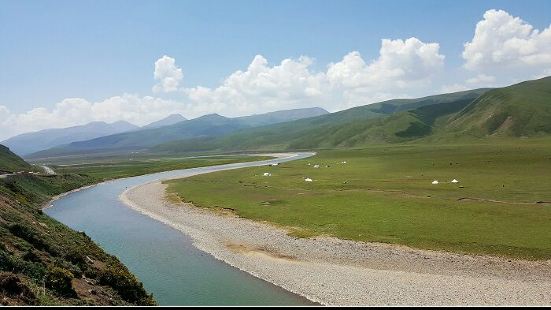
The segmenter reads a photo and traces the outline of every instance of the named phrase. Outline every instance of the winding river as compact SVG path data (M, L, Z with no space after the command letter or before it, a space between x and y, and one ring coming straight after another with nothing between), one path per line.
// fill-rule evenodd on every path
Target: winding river
M66 195L53 202L51 207L44 209L45 213L76 230L83 231L105 250L119 258L143 283L146 289L153 294L159 305L307 305L311 303L307 300L232 267L195 248L190 238L180 232L129 208L119 201L119 195L128 188L154 181L184 177L217 171L265 165L306 158L314 153L294 153L281 155L278 159L170 171L110 181Z

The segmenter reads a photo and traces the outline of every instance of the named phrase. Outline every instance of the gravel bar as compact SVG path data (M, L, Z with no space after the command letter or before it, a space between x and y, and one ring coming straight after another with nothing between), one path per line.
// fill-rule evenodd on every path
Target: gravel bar
M324 305L485 305L551 305L551 261L530 261L507 259L488 256L475 256L433 251L413 249L405 246L349 241L329 237L297 238L289 236L286 230L266 223L240 218L228 212L199 208L187 203L174 203L165 198L166 185L158 181L129 189L119 196L125 204L138 211L181 231L192 238L196 247L231 265L292 292Z

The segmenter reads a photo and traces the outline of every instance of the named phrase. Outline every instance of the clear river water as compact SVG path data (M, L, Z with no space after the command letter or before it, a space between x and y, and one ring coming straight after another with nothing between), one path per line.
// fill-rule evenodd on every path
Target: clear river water
M128 188L154 181L236 168L257 166L309 157L313 153L295 153L285 157L264 161L187 169L164 172L110 181L66 195L53 202L52 206L43 210L47 214L77 231L83 231L106 251L118 257L139 279L160 305L312 305L308 300L230 266L199 250L193 246L191 238L176 230L131 209L119 201L119 195Z

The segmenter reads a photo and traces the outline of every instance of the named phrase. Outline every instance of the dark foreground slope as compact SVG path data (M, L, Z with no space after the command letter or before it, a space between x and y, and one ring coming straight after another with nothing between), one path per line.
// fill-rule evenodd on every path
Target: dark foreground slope
M41 208L51 197L93 182L90 178L78 175L43 176L23 173L0 179L0 304L7 305L138 305L154 305L153 297L144 290L142 285L117 258L106 253L94 243L86 234L76 232L42 213ZM5 149L0 149L0 158L7 157ZM25 165L20 165L17 169L21 169Z

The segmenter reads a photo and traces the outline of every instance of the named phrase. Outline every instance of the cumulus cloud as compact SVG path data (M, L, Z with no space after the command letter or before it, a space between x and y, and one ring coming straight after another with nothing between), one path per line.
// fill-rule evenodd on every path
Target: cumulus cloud
M325 81L323 73L315 73L310 70L313 60L307 57L301 57L295 60L291 59L285 59L278 65L270 66L264 56L256 55L245 71L237 71L228 76L221 85L213 89L200 86L184 90L193 104L201 106L206 110L214 111L228 115L237 115L297 107L300 106L305 107L314 105L320 101L324 95L324 85Z
M285 59L276 65L270 66L266 58L260 55L256 55L245 71L237 71L227 77L218 88L208 88L200 86L184 90L192 102L208 110L229 115L240 115L280 109L315 106L321 106L330 110L336 110L360 104L365 104L393 97L402 97L412 92L418 92L421 86L430 85L430 80L443 66L444 56L439 53L439 45L435 43L424 43L416 38L404 40L383 40L379 57L368 64L357 51L345 55L341 61L329 64L325 72L316 72L312 70L313 59L303 56L297 59Z
M178 68L174 58L165 55L155 62L154 78L157 82L152 91L158 93L178 92L179 100L167 100L156 97L126 94L91 103L83 98L68 98L58 103L51 109L40 107L20 114L12 113L6 108L0 105L0 139L20 133L54 127L67 127L94 121L112 122L122 120L141 125L157 120L171 113L179 113L191 118L210 113L218 113L228 116L241 116L278 110L320 106L332 111L392 98L431 94L431 79L443 67L444 56L439 53L439 45L435 43L425 43L416 38L404 40L382 40L379 56L371 61L364 60L359 52L353 51L346 55L338 62L329 64L325 70L317 71L313 70L314 59L304 56L294 59L287 58L272 66L263 55L256 55L246 68L232 73L224 79L218 87L210 88L200 86L189 88L181 88L180 84L183 78L182 69Z
M484 15L482 20L477 23L474 35L470 42L465 43L462 55L465 61L464 67L472 71L491 72L504 72L513 73L517 76L522 75L527 78L551 67L551 26L541 31L524 21L518 17L514 17L504 10L487 10Z
M379 57L370 63L366 63L359 52L355 51L345 55L340 62L329 64L326 76L333 88L342 91L345 106L352 106L369 103L378 100L401 97L416 93L424 87L429 86L432 78L442 69L445 57L439 53L439 43L425 43L413 37L404 41L400 39L394 40L383 39L381 47Z
M401 82L408 81L422 80L434 74L436 70L441 68L445 57L439 53L439 43L425 43L414 37L404 40L399 39L395 40L383 39L378 59L367 65L358 51L352 52L345 56L341 62L330 65L327 74L329 79L333 82L339 82L345 85L354 87L368 85L383 84L379 82L392 80ZM402 87L406 86L402 83L398 83Z
M153 86L153 92L173 92L178 90L181 81L183 77L182 69L176 66L175 59L171 57L164 55L155 62L154 79L159 82Z
M441 93L451 93L456 92L465 91L469 89L468 87L462 84L458 83L453 83L455 84L448 84L441 87L440 90Z
M184 103L147 96L143 97L131 94L126 94L119 96L114 96L98 102L90 102L81 98L69 98L57 103L51 110L41 107L32 109L23 113L12 113L5 106L0 106L0 139L4 139L17 134L49 128L60 128L84 124L93 121L104 121L108 123L123 120L139 125L144 125L162 118L173 113L185 114L189 109Z
M467 82L469 84L481 85L482 84L486 85L490 85L496 81L496 79L494 76L482 74L480 74L472 78L467 79L466 83Z

